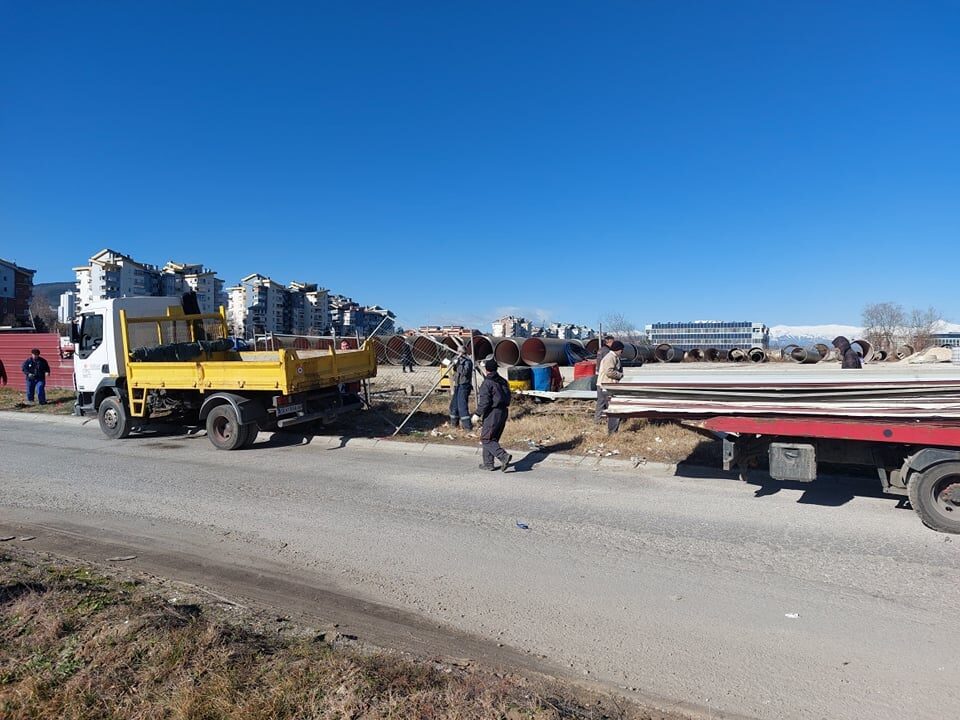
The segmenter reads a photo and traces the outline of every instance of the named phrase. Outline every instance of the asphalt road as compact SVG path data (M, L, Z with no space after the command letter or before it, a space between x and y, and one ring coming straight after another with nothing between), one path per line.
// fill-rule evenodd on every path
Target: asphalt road
M319 437L304 445L291 436L261 441L250 451L219 453L200 437L142 437L107 442L96 427L71 418L48 419L0 414L0 535L33 527L39 538L80 555L93 552L95 539L137 551L137 564L202 577L209 588L228 593L241 572L254 573L263 587L301 607L326 603L327 616L349 613L355 627L368 612L370 640L389 644L404 634L385 632L384 617L426 646L444 636L471 657L497 647L534 660L546 670L603 683L665 707L704 708L707 715L770 718L954 718L960 706L960 626L960 539L928 530L897 499L873 494L873 485L852 480L803 486L745 484L724 476L678 477L662 469L527 459L508 473L483 473L471 450L351 441L344 448Z

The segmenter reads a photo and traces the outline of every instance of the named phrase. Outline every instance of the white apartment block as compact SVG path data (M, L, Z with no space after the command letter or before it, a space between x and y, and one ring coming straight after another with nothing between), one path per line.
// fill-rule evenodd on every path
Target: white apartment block
M88 265L74 268L77 280L77 311L81 311L95 301L99 300L131 296L178 296L190 289L197 293L201 312L214 313L225 301L223 281L216 277L215 272L200 265L169 262L162 268L136 261L129 256L109 249L104 249L90 258Z
M274 333L283 334L288 332L287 313L287 288L265 276L255 273L242 278L238 285L228 289L228 317L231 330L236 335L250 338L258 335Z
M65 324L69 323L76 315L76 310L77 304L76 299L77 297L75 292L65 292L60 295L58 310L58 322Z
M506 316L492 323L492 333L493 337L530 337L533 331L533 327L532 323L524 319L511 316Z

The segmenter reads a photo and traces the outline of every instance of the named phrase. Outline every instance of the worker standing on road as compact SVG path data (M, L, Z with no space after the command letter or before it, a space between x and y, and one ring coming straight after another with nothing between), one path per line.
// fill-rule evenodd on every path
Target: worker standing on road
M498 444L507 422L510 399L510 390L507 381L499 375L497 362L491 359L484 362L485 378L479 390L477 412L472 418L474 422L482 422L481 437L483 462L479 465L480 469L491 471L496 469L494 465L495 458L501 462L500 470L505 472L513 458Z
M851 346L849 340L843 336L838 336L832 342L833 346L838 350L842 359L841 369L861 369L862 365L860 357Z
M619 382L623 376L621 357L624 346L621 341L613 341L610 347L610 351L605 355L598 368L597 378L598 406L602 412L608 409L610 397L606 388ZM620 424L620 417L607 415L608 435L619 431Z
M45 386L46 376L50 374L50 367L46 359L42 357L39 348L32 348L31 357L24 361L21 368L26 378L26 400L33 403L35 391L39 405L46 405Z
M610 347L616 338L609 334L602 337L602 343L599 348L596 359L596 368L599 372L599 367L603 359L610 351ZM602 413L605 408L601 406L601 396L598 388L598 393L595 411L595 424L600 424L602 417Z
M469 399L472 389L474 366L472 359L466 355L460 355L448 371L452 383L451 392L451 399L449 409L450 425L455 428L460 424L464 430L469 431L474 430L469 409Z
M3 362L0 359L0 386L4 386L8 384L8 380L7 376Z

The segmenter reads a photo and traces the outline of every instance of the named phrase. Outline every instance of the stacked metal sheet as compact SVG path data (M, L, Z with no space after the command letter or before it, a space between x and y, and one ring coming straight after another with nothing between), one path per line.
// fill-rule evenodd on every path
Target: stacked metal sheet
M955 366L919 371L915 367L894 371L834 370L800 373L795 366L790 371L738 373L722 372L646 372L642 369L625 377L621 383L607 388L612 397L608 410L611 415L642 417L705 417L721 415L782 415L920 419L960 419L960 369Z

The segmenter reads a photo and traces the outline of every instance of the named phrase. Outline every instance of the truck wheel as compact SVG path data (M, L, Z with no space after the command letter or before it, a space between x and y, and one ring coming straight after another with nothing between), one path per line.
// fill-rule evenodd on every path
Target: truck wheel
M913 474L908 484L908 495L913 508L928 527L941 532L960 534L960 462L947 462L936 465L921 473Z
M243 426L245 434L244 440L241 445L242 448L248 448L253 446L259 434L259 426L255 423L251 423Z
M131 423L129 415L122 400L116 397L107 397L101 403L98 410L98 419L101 430L109 439L120 439L128 437L131 431Z
M216 407L207 415L206 428L208 437L215 447L222 450L235 450L242 446L247 436L247 432L240 423L236 412L230 404L224 404Z

